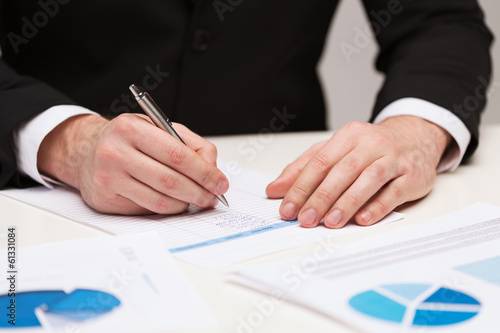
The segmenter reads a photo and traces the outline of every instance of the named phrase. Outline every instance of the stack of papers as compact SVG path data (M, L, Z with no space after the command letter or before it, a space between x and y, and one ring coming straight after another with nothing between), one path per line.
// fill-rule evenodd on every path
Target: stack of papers
M498 332L500 300L500 207L479 203L470 207L420 224L391 231L336 249L319 248L309 255L273 263L242 268L230 279L235 282L271 295L280 295L284 299L334 318L350 326L366 332L419 332L430 330L434 332Z
M4 278L0 280L0 291L14 290L6 294L0 295L0 306L4 311L3 318L0 322L0 328L16 328L16 332L129 332L164 331L204 327L214 325L215 320L201 299L185 278L176 265L157 234L151 232L127 236L108 236L63 242L18 249L16 272L11 274L13 281ZM12 317L5 317L5 311L9 306L13 308ZM4 250L2 258L8 258Z

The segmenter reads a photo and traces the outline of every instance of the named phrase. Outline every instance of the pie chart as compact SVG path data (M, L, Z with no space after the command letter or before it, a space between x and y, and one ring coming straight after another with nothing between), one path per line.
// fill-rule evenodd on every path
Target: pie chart
M432 286L425 284L391 284L389 285L383 285L358 294L354 296L349 300L349 304L352 308L365 315L385 321L402 324L406 323L413 326L440 326L456 324L469 320L478 314L481 308L481 303L473 297L462 292L448 288Z
M55 315L64 320L79 321L90 320L103 315L109 312L120 305L120 301L114 296L108 293L96 290L81 289L77 289L69 293L59 290L37 291L24 292L16 293L14 298L7 295L0 295L0 307L5 310L11 304L11 300L15 299L15 326L9 324L7 320L0 320L0 328L17 328L40 327L41 325L34 310L41 307L47 314Z

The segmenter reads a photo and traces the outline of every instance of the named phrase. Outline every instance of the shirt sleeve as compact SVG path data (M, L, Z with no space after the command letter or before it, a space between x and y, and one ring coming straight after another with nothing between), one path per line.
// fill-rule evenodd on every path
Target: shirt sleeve
M433 123L441 127L451 135L454 141L446 151L439 164L437 170L438 172L453 171L458 167L464 156L471 139L471 135L469 131L462 121L454 114L448 110L432 103L418 98L403 98L393 102L385 107L377 116L373 122L377 124L390 117L405 115L417 116Z
M74 105L59 105L50 108L31 119L20 124L13 134L14 146L18 169L20 173L28 176L39 183L50 188L54 187L49 183L58 183L58 182L40 174L37 167L37 156L39 148L45 136L59 124L73 116L85 114L98 114L94 112L82 107Z
M453 113L465 126L470 134L470 140L462 160L470 157L478 146L480 118L486 104L487 96L486 92L491 78L492 62L490 50L494 36L485 24L483 12L477 0L429 0L407 1L363 0L379 49L376 65L377 70L385 74L385 80L377 96L371 119L372 123L376 119L379 113L391 104L401 99L410 98L420 99L441 107ZM447 126L441 121L437 121L447 130L454 126ZM461 142L455 141L461 150ZM447 123L449 116L442 120ZM431 117L432 112L425 112Z

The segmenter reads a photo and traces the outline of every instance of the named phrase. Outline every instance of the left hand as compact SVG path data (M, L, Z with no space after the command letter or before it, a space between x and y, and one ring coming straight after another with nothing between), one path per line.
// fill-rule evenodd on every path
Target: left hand
M316 144L296 160L285 168L281 175L267 187L266 192L269 198L284 198L280 208L280 216L286 220L298 219L302 227L315 227L323 220L325 226L331 228L342 228L353 216L358 225L371 225L377 222L399 205L421 198L429 193L435 180L437 166L446 148L451 143L451 136L442 128L421 118L410 116L397 116L387 119L378 125L358 122L350 122L337 131L328 141Z

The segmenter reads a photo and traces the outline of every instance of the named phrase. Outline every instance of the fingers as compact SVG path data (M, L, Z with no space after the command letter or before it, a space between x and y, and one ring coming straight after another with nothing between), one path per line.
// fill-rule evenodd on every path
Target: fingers
M335 228L342 228L361 208L372 197L389 181L394 178L399 176L398 171L391 162L389 158L383 158L376 161L366 168L352 185L347 188L328 211L324 218L324 223L326 227ZM365 213L362 218L368 218ZM363 224L368 226L368 223ZM397 199L403 199L402 197ZM371 217L369 220L373 220Z
M155 190L152 188L130 177L129 177L128 181L121 183L127 185L117 189L123 197L128 199L137 206L152 212L160 214L174 214L183 212L188 208L189 204L186 202L173 198Z
M173 169L191 179L211 193L220 195L225 193L229 186L228 180L225 176L215 165L216 152L209 143L181 126L178 127L183 134L183 139L187 143L194 144L194 148L204 152L205 156L210 156L211 163L206 160L190 147L185 145L166 132L147 122L136 122L132 117L123 117L120 123L113 125L118 128L113 129L116 135L122 137L126 136L131 144L144 154Z
M326 142L321 142L314 145L308 150L300 156L293 162L286 167L278 178L268 185L266 189L266 195L272 199L283 198L289 190L307 163L317 152Z
M356 154L350 154L351 145L345 144L335 145L328 143L308 162L286 195L280 208L280 214L283 219L288 220L292 220L297 218L299 212L307 201L334 168L326 187L330 185L336 189L321 188L312 201L327 201L322 206L321 210L328 209L340 194L344 191L346 186L354 181L364 167L363 163L363 159L357 157ZM308 222L303 226L315 226L321 219L323 215L315 209L302 212L306 214L299 218L299 222L304 221ZM339 134L331 139L343 143L343 138ZM342 160L344 155L348 155L348 157Z
M370 225L379 221L383 218L395 208L403 203L419 199L427 195L431 190L436 177L435 169L431 167L426 168L421 165L421 168L410 165L402 167L403 171L400 177L390 182L387 186L383 188L373 197L366 204L355 216L356 222L361 225Z
M387 159L381 159L369 165L364 164L356 152L352 152L339 162L332 170L312 195L308 198L298 216L301 225L308 227L315 227L324 218L325 226L333 228L338 227L342 227L361 207L370 198L386 183L396 174L390 170L391 166ZM315 213L314 217L311 212Z
M280 208L280 216L286 220L297 219L303 227L315 227L322 221L327 228L342 228L353 216L359 225L370 225L376 223L396 207L404 202L418 199L426 195L432 187L436 174L436 166L443 148L437 149L429 149L424 143L433 138L432 128L428 129L426 124L421 122L416 125L414 119L402 119L383 126L353 122L343 127L306 162L307 158L300 158L289 166L289 170L285 170L275 183L282 182L280 187L273 183L275 192L268 190L268 194L280 194L287 191Z
M187 145L208 162L212 165L216 167L217 154L217 150L215 146L211 143L200 136L193 132L183 125L177 123L173 123L173 126L178 133Z
M161 214L176 214L184 211L188 208L188 203L174 199L154 190L129 176L123 176L117 181L117 185L113 191L104 191L94 192L92 197L84 197L85 202L95 209L103 213L129 215L139 215L156 213Z
M360 225L371 225L379 221L392 211L394 209L408 200L406 197L404 189L406 181L405 177L403 176L391 182L369 201L355 216L355 221Z
M183 126L177 125L185 142L194 148L189 147L154 125L145 116L128 114L115 118L99 131L99 136L92 145L92 151L88 153L79 165L79 189L84 199L89 205L102 212L125 214L142 214L149 213L174 214L185 210L190 203L202 207L214 207L218 202L214 194L222 194L226 192L229 184L224 174L215 167L216 151L212 145Z
M160 163L153 159L143 155L136 151L131 153L130 160L130 164L128 170L130 176L151 188L157 191L158 194L164 194L181 202L190 203L200 207L214 207L217 203L217 199L214 194L208 191L184 175ZM151 210L157 213L161 210L155 209Z

